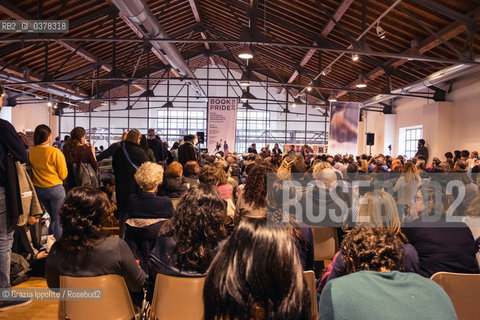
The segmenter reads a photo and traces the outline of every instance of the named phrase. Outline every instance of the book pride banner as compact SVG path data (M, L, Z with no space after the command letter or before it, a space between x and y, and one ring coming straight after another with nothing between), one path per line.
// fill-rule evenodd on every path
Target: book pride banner
M214 154L222 150L225 154L228 152L233 152L235 147L236 131L237 118L238 102L238 98L209 98L208 103L207 139L207 147L210 154Z

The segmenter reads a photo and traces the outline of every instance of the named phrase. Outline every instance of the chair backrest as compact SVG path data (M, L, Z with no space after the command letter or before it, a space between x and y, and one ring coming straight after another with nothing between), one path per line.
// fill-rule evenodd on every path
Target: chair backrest
M179 202L181 198L171 198L172 203L174 207L174 209L176 209Z
M102 275L104 276L86 277L80 277L60 276L60 288L96 288L103 289L103 298L96 301L59 301L58 319L72 319L70 320L84 319L95 320L93 319L110 320L130 320L135 317L135 314L132 302L128 289L122 276L118 275Z
M203 290L205 277L198 278L174 277L161 274L157 274L154 291L151 309L151 316L155 319L169 320L182 319L199 320L203 319L204 310L203 301Z
M318 318L317 294L317 293L315 285L315 274L313 271L309 270L310 271L304 271L303 275L308 287L310 297L311 311L311 319L313 320L317 320Z
M332 260L336 252L337 252L338 244L337 232L335 228L321 227L312 228L313 233L314 251L314 261L327 260Z
M480 274L467 274L443 272L437 272L430 278L437 283L443 288L450 298L455 309L458 319L464 320L479 319L480 315Z

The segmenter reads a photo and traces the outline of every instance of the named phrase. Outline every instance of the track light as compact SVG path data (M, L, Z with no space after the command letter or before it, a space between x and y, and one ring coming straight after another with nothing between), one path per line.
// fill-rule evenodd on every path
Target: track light
M52 107L53 105L54 104L50 101L48 101L47 104L48 107Z
M312 87L311 86L307 86L306 90L309 92L313 91L312 90Z
M331 71L331 67L330 66L326 68L321 72L321 75L324 76L328 75Z
M353 55L352 53L352 60L354 61L358 61L359 59L359 58L358 54L354 53Z
M356 85L357 88L363 88L367 87L367 84L363 76L360 75L358 79L358 81Z
M253 54L249 46L245 45L241 50L238 55L239 58L248 60L249 59L253 58Z
M380 39L384 39L386 37L386 33L384 29L381 27L379 22L378 22L376 27L376 31L377 35Z
M333 93L329 95L328 100L330 102L337 102L337 98L336 97Z

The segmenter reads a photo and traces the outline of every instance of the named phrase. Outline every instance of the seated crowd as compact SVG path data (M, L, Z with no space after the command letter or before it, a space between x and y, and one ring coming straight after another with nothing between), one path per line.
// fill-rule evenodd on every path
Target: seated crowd
M144 298L151 302L157 273L180 277L206 277L204 289L204 319L311 319L311 298L302 272L314 269L314 233L332 229L339 249L317 282L319 319L457 319L454 308L446 292L429 278L438 271L479 274L480 208L477 174L480 170L477 152L446 153L443 161L436 157L428 164L428 152L409 160L387 156L351 156L315 154L307 145L298 153L291 148L283 154L277 143L272 151L267 144L258 154L255 143L242 156L235 153L208 155L197 153L197 136L187 135L170 150L151 129L146 136L134 129L125 134L122 140L96 156L95 151L85 140L85 129L75 127L64 146L51 147L51 129L43 125L36 128L34 138L35 146L29 150L32 181L39 199L50 216L48 234L53 234L57 241L46 251L38 242L33 225L38 222L39 216L30 217L24 226L17 227L13 250L29 262L36 275L44 275L50 288L60 288L59 276L83 277L116 274L123 277L135 304L140 307ZM113 172L99 184L96 176L97 160L112 157ZM113 222L119 223L119 236L107 236L102 227ZM454 179L462 182L462 186L445 193L447 182ZM464 195L462 203L451 210L460 189ZM442 191L439 198L431 184L437 181ZM368 181L373 187L360 187L358 181ZM453 222L448 222L448 214L459 218Z

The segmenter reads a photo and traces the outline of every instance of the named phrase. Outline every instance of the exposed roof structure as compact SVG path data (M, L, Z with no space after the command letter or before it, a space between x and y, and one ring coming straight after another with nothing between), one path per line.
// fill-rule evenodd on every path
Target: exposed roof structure
M253 73L259 81L275 82L281 90L288 90L294 95L304 92L307 86L315 87L309 94L312 102L326 100L329 95L335 95L339 100L364 101L380 93L388 93L452 65L464 64L474 66L480 63L474 60L480 53L480 0L438 0L178 0L146 1L146 9L156 20L162 32L153 36L146 27L127 14L126 6L133 10L145 1L59 0L8 0L0 2L0 20L69 20L69 32L60 34L0 33L0 79L8 89L40 97L54 97L59 100L77 100L79 107L89 102L96 106L110 89L110 97L127 95L127 83L131 84L129 93L146 89L146 85L168 78L181 78L195 86L195 79L186 71L171 65L182 62L165 51L165 45L174 45L168 49L178 52L191 70L209 64L232 64L240 71ZM249 46L253 54L248 64L237 55L245 46ZM356 88L360 78L368 83L367 88ZM358 61L352 61L352 55L358 55Z

